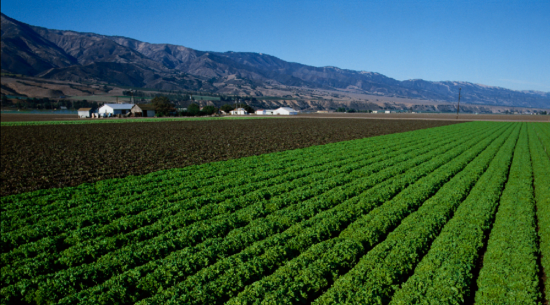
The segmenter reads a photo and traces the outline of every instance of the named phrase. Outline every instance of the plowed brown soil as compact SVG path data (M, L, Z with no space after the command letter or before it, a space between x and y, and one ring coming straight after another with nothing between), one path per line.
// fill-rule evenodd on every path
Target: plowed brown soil
M78 120L77 115L73 114L24 114L26 113L20 114L13 114L0 114L0 122L12 122L35 121L49 121L70 120Z

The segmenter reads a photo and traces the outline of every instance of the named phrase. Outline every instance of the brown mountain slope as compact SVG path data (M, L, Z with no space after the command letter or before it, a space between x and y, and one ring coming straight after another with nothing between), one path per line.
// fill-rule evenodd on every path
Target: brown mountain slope
M117 85L173 90L200 90L230 94L263 95L262 90L271 86L294 87L346 91L389 97L445 101L456 101L458 88L462 88L463 102L471 104L534 107L550 107L550 92L518 91L463 82L432 82L421 80L398 81L378 73L340 69L336 67L315 67L285 61L267 54L236 52L206 52L169 44L152 44L125 37L46 29L21 23L2 14L2 71L60 80L104 82Z

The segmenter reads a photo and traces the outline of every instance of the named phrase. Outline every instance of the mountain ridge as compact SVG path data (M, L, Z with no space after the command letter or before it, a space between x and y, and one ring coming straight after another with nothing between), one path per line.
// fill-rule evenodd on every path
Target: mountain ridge
M462 88L462 102L477 105L525 107L550 107L550 93L531 90L520 91L461 81L429 81L418 79L400 81L376 72L350 70L332 66L316 67L287 61L264 53L228 51L224 52L202 51L174 44L153 44L122 36L110 36L93 33L84 33L68 30L54 30L22 23L2 13L2 71L58 80L88 82L104 82L118 85L168 90L198 90L229 94L264 95L260 89L279 86L329 90L340 90L384 96L432 100L449 102L457 99L458 88Z

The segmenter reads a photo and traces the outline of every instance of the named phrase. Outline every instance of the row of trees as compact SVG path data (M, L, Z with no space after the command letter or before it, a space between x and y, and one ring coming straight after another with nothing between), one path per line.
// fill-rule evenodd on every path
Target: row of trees
M349 109L342 107L338 107L340 108L337 108L336 112L341 112L354 113L358 112L367 113L372 113L372 110L357 110L353 108L349 108Z
M208 115L219 114L221 110L227 113L233 110L237 107L244 108L247 112L252 113L256 110L247 104L240 103L234 104L225 104L218 108L214 106L208 105L201 108L198 104L194 103L190 104L185 111L177 111L173 102L166 96L157 96L151 100L154 107L157 115L162 116L171 115L169 114L174 113L179 116L201 116Z

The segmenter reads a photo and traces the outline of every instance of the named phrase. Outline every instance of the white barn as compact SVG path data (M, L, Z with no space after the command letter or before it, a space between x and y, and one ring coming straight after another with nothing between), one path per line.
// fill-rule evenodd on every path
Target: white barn
M274 114L279 115L297 115L298 113L297 111L289 107L280 107L274 111Z
M131 110L134 106L134 104L106 104L99 108L99 114L102 115L106 115L110 114L115 115L121 114L124 115L128 113L130 113Z
M255 112L258 115L274 115L276 110L272 109L260 109Z
M93 108L79 108L78 111L78 117L81 118L89 118L91 117L93 112Z
M232 111L231 109L230 114L235 115L248 115L248 112L243 108L238 108L233 110Z

